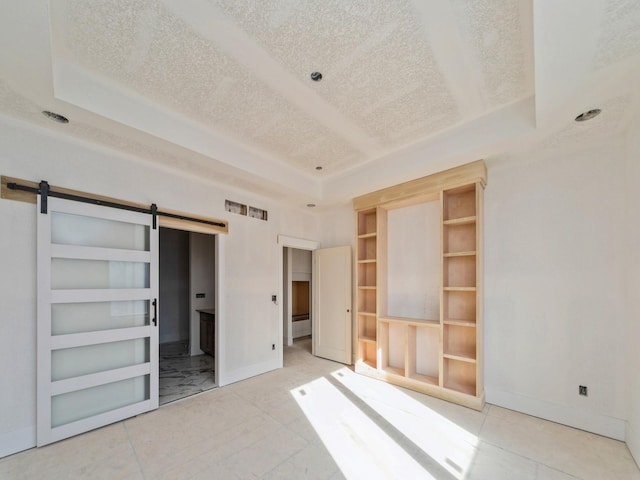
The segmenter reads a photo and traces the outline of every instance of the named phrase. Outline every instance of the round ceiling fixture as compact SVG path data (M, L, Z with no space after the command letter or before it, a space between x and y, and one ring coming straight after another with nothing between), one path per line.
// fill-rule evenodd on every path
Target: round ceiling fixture
M316 204L312 203L309 203L305 205L309 208L313 208L316 207Z
M44 116L56 122L64 124L70 123L69 122L68 118L64 116L50 111L45 110L41 112Z
M321 80L323 76L320 72L316 71L315 71L311 73L310 76L313 81L317 82Z
M601 109L597 108L596 109L592 109L582 113L575 117L575 121L578 122L583 122L592 119L601 113Z

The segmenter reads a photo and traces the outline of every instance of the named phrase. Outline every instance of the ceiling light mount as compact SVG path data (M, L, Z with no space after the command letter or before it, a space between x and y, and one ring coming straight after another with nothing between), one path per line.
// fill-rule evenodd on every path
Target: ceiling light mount
M311 79L316 82L320 81L323 77L322 73L318 72L319 71L315 71L310 74Z
M593 109L591 109L582 113L575 117L575 121L578 122L584 122L592 119L597 116L601 113L601 109L597 108Z
M309 208L315 208L316 206L317 205L313 203L309 203L305 205Z
M317 171L322 171L323 169L323 167L321 166L316 166L315 169Z
M42 114L53 121L64 124L70 123L69 122L68 118L60 114L46 110L42 110Z

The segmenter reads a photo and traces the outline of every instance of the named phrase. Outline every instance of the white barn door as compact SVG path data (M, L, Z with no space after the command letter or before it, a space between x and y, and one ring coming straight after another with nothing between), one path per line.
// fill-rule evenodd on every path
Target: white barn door
M352 274L351 246L338 247L313 250L313 301L314 307L313 336L313 354L327 359L346 364L352 364Z
M40 196L38 196L38 250L37 388L37 445L41 446L157 408L158 404L158 331L157 324L158 268L158 230L152 228L152 215L58 199L49 197L47 214L40 213Z

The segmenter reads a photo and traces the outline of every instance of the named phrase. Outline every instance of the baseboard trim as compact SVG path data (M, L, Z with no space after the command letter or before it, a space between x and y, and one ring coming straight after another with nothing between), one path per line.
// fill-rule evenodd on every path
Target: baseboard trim
M36 446L36 429L34 425L33 427L24 428L22 429L0 434L0 458L2 458Z
M509 392L485 388L487 403L513 410L544 419L615 439L625 442L625 434L628 425L625 420L600 414L595 412L557 404Z

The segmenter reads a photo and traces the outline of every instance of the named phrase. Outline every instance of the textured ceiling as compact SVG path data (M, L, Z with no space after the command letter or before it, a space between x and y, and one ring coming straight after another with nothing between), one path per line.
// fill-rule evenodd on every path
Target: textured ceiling
M220 21L220 16L246 34L294 79L313 91L340 116L367 136L366 146L352 142L347 132L332 130L325 119L318 121L313 106L297 105L261 77L274 72L247 69L245 61L233 57L213 31L202 34L162 1L94 0L67 0L56 2L56 50L62 57L258 151L262 151L308 173L321 164L326 175L366 162L370 158L428 136L488 110L519 100L532 93L531 65L526 65L521 25L523 13L513 0L474 2L455 0L449 13L456 29L446 33L469 50L460 60L469 62L481 111L462 111L436 58L423 17L411 1L262 1L211 0L208 11ZM309 73L315 70L321 70L325 78L317 84L310 82Z
M439 169L499 153L513 145L536 141L541 148L622 131L639 109L637 85L640 81L640 3L636 0L564 0L560 2L534 2L530 0L229 0L32 0L0 5L0 113L124 152L168 168L284 201L325 204L430 173ZM597 105L609 112L587 128L571 124L574 115ZM48 124L38 111L52 108L72 118L68 126ZM309 74L316 69L324 74L321 82L311 82Z
M598 47L595 64L596 68L600 69L617 62L640 56L640 0L610 0L606 4L598 42Z

